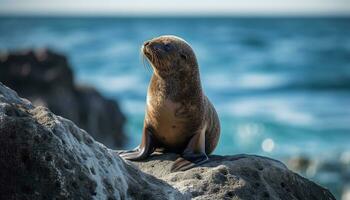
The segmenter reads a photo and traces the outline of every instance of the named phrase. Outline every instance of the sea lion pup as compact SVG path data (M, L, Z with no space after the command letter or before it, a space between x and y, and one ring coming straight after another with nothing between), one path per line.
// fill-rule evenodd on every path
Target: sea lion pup
M196 57L191 47L187 42L180 38L175 36L162 36L143 43L142 51L150 63L153 69L153 74L148 89L146 111L141 144L133 150L123 151L119 152L120 156L129 160L141 160L146 158L157 149L161 148L169 152L179 153L180 157L175 161L172 167L172 171L183 171L200 164L208 160L207 154L212 153L218 143L220 132L220 123L215 109L203 92L201 85L198 65Z

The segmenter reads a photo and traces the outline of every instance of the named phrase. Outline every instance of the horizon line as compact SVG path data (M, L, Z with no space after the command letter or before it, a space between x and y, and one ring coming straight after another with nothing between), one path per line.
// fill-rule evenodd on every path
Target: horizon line
M202 17L211 18L268 18L289 18L287 17L294 18L350 18L350 13L287 13L268 13L270 14L264 13L249 13L244 14L240 13L199 13L193 14L183 13L179 14L171 13L163 14L165 13L144 13L140 14L132 13L105 14L101 14L74 13L76 14L68 13L0 13L0 17L41 17L64 18L198 18Z

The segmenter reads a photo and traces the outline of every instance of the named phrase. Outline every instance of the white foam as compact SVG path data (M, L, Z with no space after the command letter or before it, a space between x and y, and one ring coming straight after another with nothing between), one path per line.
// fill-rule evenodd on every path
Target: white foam
M204 77L204 85L209 87L211 89L265 89L277 87L287 83L287 79L283 75L279 74L278 75L274 74L251 73L247 74L240 74L234 75L227 73L213 73L211 74L207 74Z
M141 91L147 91L147 84L142 80L141 76L139 76L132 74L123 74L125 75L113 76L107 76L99 75L85 76L83 80L80 80L80 82L92 82L93 80L94 85L103 90L107 92L118 93L122 92Z
M284 99L272 98L259 98L258 102L256 98L252 97L250 98L245 98L238 100L233 101L225 105L221 105L220 111L225 112L232 115L242 117L254 117L259 116L271 118L286 124L298 125L302 126L309 125L314 125L315 119L313 115L306 110L302 110L291 98L288 102Z

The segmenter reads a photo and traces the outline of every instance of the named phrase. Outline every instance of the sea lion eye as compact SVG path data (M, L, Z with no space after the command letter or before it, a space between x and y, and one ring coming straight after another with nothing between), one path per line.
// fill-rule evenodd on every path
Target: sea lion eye
M168 52L169 51L171 50L171 45L168 43L164 45L164 50Z

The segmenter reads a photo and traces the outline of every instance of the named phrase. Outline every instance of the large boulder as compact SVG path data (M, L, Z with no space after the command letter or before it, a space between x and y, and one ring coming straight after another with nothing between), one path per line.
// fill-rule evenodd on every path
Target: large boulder
M83 130L79 128L71 121L54 114L44 107L35 107L25 100L19 98L15 92L5 87L0 82L0 184L0 199L107 199L166 199L185 199L184 195L166 183L142 172L136 168L126 163L114 152L97 142Z
M200 167L193 168L184 172L171 172L171 166L176 158L175 154L164 154L151 157L147 160L142 162L134 162L141 170L167 182L184 194L190 195L194 199L200 200L209 199L228 199L243 200L250 199L301 200L331 200L336 198L326 189L291 171L282 162L265 157L252 155L219 156L213 155L208 162Z
M123 132L123 127L125 119L116 102L102 97L95 89L85 86L75 85L73 73L65 56L58 54L46 49L23 51L7 53L0 53L0 81L11 88L17 91L19 95L28 99L36 106L43 106L47 107L55 113L71 120L81 127L86 130L97 140L111 148L122 147L125 142L125 136Z
M176 158L176 154L154 154L147 160L140 162L125 162L116 153L97 142L88 134L69 120L55 115L46 108L41 106L35 107L27 100L19 98L16 93L0 83L0 199L192 199L302 199L314 200L335 199L329 191L287 169L281 162L264 157L249 155L223 156L211 156L210 161L203 165L184 172L171 172L170 168Z

